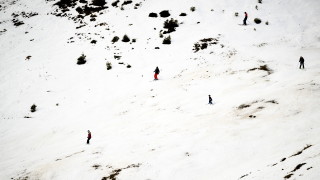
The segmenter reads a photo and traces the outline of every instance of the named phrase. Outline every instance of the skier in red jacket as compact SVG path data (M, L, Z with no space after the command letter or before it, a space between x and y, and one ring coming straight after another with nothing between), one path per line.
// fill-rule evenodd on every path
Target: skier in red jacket
M91 138L91 134L90 130L88 130L87 143L88 145L89 143L89 142Z
M243 25L247 25L246 21L247 21L248 16L247 12L244 12L245 16L244 20L243 21Z

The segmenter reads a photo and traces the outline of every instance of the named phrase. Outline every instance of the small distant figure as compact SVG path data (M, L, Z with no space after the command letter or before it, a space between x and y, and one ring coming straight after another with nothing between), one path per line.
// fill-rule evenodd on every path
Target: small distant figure
M88 130L87 143L87 144L91 143L89 142L91 138L91 134L90 130Z
M158 80L158 75L160 72L159 68L157 66L154 72L155 73L154 76L154 80Z
M246 21L247 21L248 16L247 12L244 12L245 16L244 20L243 21L243 25L247 25Z
M207 104L212 104L212 99L210 94L209 96L209 103Z
M299 60L300 64L299 69L302 69L300 68L304 69L304 59L301 55Z

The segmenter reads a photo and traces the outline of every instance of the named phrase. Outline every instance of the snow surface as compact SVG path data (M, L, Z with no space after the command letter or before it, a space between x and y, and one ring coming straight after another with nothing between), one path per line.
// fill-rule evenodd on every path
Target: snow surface
M305 0L263 1L241 0L208 1L204 0L153 0L135 1L131 4L115 8L107 1L108 8L96 14L96 21L90 21L90 17L85 17L86 26L76 29L80 25L67 17L57 17L51 14L58 8L52 4L58 1L32 0L0 0L0 179L113 179L175 180L288 179L320 180L320 61L320 0ZM180 24L171 35L172 45L163 45L159 33L165 20L175 18ZM192 49L194 44L205 38L218 38L219 42L195 53ZM25 23L20 26L13 26L13 14L24 12L37 12L39 14L30 18L16 17ZM171 16L167 18L152 18L147 16L152 12L158 13L169 9ZM77 59L83 52L88 59L85 65L76 65ZM136 43L123 43L121 39L124 34L136 39ZM244 10L249 13L248 26L241 26ZM159 81L153 81L153 71L157 65L160 69ZM93 136L90 146L86 144L87 129L91 131ZM299 56L305 57L305 69L299 70ZM255 69L266 64L271 72ZM213 97L214 105L207 105L209 93ZM30 113L31 104L37 104L37 112ZM111 40L115 36L119 36L120 40L112 45ZM112 62L112 70L106 70L106 62ZM255 17L263 19L261 24L254 24ZM77 15L75 8L70 8L71 17ZM120 60L113 59L115 54L121 56ZM197 9L193 12L189 11L191 6ZM96 44L89 43L92 39L97 40ZM183 12L188 14L184 17L178 15ZM135 3L140 3L139 8L134 8ZM106 22L106 26L94 26ZM234 16L235 12L239 12L239 17ZM241 108L242 104L250 107ZM129 63L132 67L126 68Z

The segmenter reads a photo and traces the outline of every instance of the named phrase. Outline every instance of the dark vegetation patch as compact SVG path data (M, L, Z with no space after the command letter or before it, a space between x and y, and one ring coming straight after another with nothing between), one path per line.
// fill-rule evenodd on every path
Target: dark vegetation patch
M118 7L118 3L121 1L117 0L111 3L113 4L110 4L114 7Z
M0 35L5 34L3 33L7 32L7 29L4 29L0 31Z
M256 24L260 24L262 22L260 18L255 18L254 21Z
M89 43L96 44L97 42L97 40L93 40Z
M95 13L98 13L107 8L105 0L93 0L91 4L90 5L88 1L82 1L80 0L80 4L76 7L78 0L59 0L58 2L53 5L58 7L54 12L50 13L58 17L67 17L77 23L80 22L82 25L83 21L82 21L85 16L87 16L91 15ZM68 13L69 11L73 10L73 9L78 12L78 15L73 16L72 14ZM91 17L90 21L95 21L95 17Z
M301 150L294 154L289 157L291 157L299 155L305 150L313 146L311 145L306 145L306 147L305 147Z
M69 8L74 8L74 7L76 4L77 0L59 0L58 2L53 5L57 5L63 12L68 11L70 10L67 8L71 7Z
M289 174L285 176L284 175L284 179L288 179L292 177L291 176L295 174L291 173Z
M24 176L16 178L10 178L13 180L29 180L29 176Z
M250 174L244 174L246 175L242 175L239 179L241 179L248 176Z
M168 30L166 31L164 31L163 34L171 33L172 32L176 31L176 27L179 27L178 20L175 20L171 18L170 20L166 20L164 23L164 27L163 28Z
M112 63L111 62L107 62L106 64L107 68L107 70L111 70L112 68Z
M268 74L268 75L272 74L273 71L266 65L261 65L260 67L256 68L249 69L247 72L258 70L266 71Z
M122 39L122 42L130 42L130 38L125 34Z
M93 0L91 4L91 5L98 6L103 6L107 3L106 2L105 0Z
M77 60L77 64L80 65L82 65L86 63L86 57L83 53Z
M218 38L205 38L203 39L202 39L194 44L193 49L195 53L201 50L203 50L207 48L209 46L213 45L218 44L219 41Z
M126 0L128 1L124 1L122 5L122 6L130 4L134 1L130 0Z
M270 100L268 101L265 102L267 103L280 104L275 100Z
M246 104L242 104L237 108L240 109L244 109L250 107L250 105Z
M187 14L186 13L182 13L178 16L187 16Z
M193 12L197 9L195 7L191 7L190 10L191 11Z
M112 171L110 175L106 177L103 177L102 180L116 180L118 175L119 175L121 171L132 168L138 168L142 165L140 164L132 164L130 165L126 166L128 167L116 169Z
M170 16L170 14L168 10L164 10L159 13L161 15L159 16L165 18Z
M33 104L30 109L30 112L33 112L31 113L36 112L37 108L36 110L37 106L34 104Z
M133 67L129 64L125 67L129 68Z
M298 170L307 163L300 163L302 164L298 164L291 172L294 172Z
M83 25L81 25L75 28L78 29L79 29L86 26L84 23Z
M112 40L111 39L112 43L113 43L117 42L120 38L118 36L114 36Z
M122 56L114 55L114 59L119 60L120 60Z
M136 3L134 7L134 9L139 9L137 8L141 6L141 3Z
M153 12L151 12L150 14L149 12L149 17L157 18L158 16L158 14Z
M32 56L31 57L30 55L26 57L25 60L30 60Z
M171 44L171 38L172 37L168 36L163 39L163 43L161 44Z
M13 19L12 21L14 25L15 26L19 26L24 24L24 22L17 19Z
M98 164L94 164L92 167L96 170L100 168L102 166Z
M314 167L311 167L307 168L307 170L309 170L313 168Z

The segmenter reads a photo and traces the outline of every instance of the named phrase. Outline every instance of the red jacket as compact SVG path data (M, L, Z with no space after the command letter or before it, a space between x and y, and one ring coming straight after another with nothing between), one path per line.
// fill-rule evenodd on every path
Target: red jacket
M91 139L91 133L88 133L88 138Z

